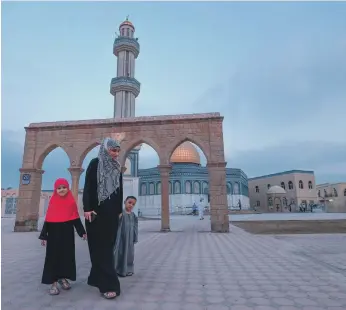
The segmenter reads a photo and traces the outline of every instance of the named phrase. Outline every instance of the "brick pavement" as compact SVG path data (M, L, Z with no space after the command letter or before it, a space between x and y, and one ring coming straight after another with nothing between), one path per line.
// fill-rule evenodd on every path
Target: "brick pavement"
M140 221L140 241L136 248L136 273L133 277L121 279L122 295L115 300L109 301L101 298L97 290L86 285L90 263L86 243L81 240L76 241L77 255L77 279L71 291L52 297L47 294L47 287L40 284L44 255L44 251L37 238L38 233L10 233L2 220L2 306L4 310L33 309L63 309L90 310L94 309L151 310L221 310L225 309L238 310L292 310L296 309L307 310L329 309L336 310L346 309L346 235L275 236L259 236L251 235L233 226L231 234L212 234L206 231L211 227L208 218L203 221L190 217L174 217L171 222L173 233L159 233L160 221Z

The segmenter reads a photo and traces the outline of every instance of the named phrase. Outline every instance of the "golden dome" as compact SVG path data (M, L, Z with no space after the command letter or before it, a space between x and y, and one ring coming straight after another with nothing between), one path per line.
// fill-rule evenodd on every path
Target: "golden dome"
M171 163L191 163L200 164L200 156L198 152L192 143L186 141L177 147L173 153L170 160Z
M125 21L120 24L119 29L123 26L129 26L133 28L134 30L134 25L128 20L126 19Z

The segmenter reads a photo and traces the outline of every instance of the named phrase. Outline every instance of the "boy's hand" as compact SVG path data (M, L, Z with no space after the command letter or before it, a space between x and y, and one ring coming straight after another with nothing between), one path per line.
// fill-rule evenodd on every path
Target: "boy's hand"
M41 244L42 246L46 246L47 242L46 240L41 240Z
M85 234L83 234L82 238L83 240L87 240L87 235Z

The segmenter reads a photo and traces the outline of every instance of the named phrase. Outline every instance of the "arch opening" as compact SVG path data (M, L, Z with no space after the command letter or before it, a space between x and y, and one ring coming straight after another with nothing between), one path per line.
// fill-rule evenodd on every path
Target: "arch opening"
M168 154L168 159L170 160L173 154L176 150L178 148L182 145L186 143L189 143L193 145L197 149L198 149L199 156L204 158L204 164L205 166L208 161L208 153L206 149L203 149L203 143L198 141L197 140L190 137L187 137L181 140L180 140L173 145L172 148L169 149Z
M209 211L209 177L208 170L206 166L207 160L202 150L199 146L187 139L182 141L173 149L169 158L169 162L172 167L170 178L171 189L170 194L170 212L173 214L192 214L194 204L200 204L205 207L205 211Z
M138 199L136 212L141 216L157 216L161 215L161 190L162 188L160 172L157 167L160 163L159 156L156 150L150 145L146 143L139 143L141 144L134 145L131 151L124 150L128 154L122 154L126 156L125 165L126 169L124 181L124 185L125 187L125 182L137 184L136 188L134 188L126 194L124 193L124 197L127 195L135 195Z
M50 143L50 144L45 146L43 150L40 154L35 162L35 168L38 169L42 169L44 162L46 162L46 158L53 152L57 149L61 149L60 150L59 152L63 151L68 158L69 159L69 163L71 163L71 159L68 152L65 148L65 147L57 143Z
M149 146L154 152L159 159L159 163L163 163L163 161L161 161L160 148L156 143L156 142L151 139L145 138L141 138L137 140L125 142L121 144L121 154L119 159L122 165L124 165L126 161L131 152L139 146L144 145L148 146L144 148L144 156L147 152Z
M42 176L41 191L40 195L39 212L39 217L45 217L48 207L50 198L51 198L54 192L54 183L58 178L62 178L66 179L69 183L71 190L72 186L72 180L71 175L68 169L70 166L70 159L68 155L65 150L61 147L52 146L50 152L46 156L42 164L42 168L44 172Z

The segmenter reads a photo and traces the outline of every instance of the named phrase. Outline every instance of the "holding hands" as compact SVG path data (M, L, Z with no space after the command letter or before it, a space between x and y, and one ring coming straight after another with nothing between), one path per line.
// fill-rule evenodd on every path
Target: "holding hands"
M90 222L92 222L93 218L94 217L98 214L97 213L93 211L89 211L91 212L84 212L84 215L85 219L89 221Z

